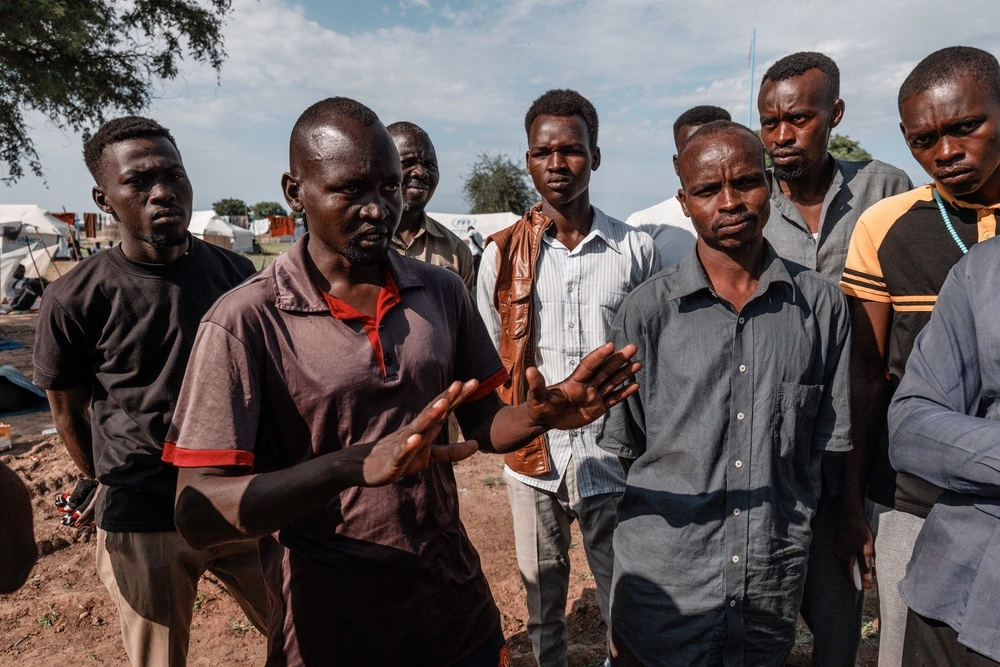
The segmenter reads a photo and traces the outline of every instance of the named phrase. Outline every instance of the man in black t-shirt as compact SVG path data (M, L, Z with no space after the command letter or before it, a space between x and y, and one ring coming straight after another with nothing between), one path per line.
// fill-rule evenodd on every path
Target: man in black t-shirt
M92 195L98 207L118 220L122 243L85 259L74 270L51 285L44 295L34 348L34 382L47 391L58 432L80 471L102 483L96 508L98 571L119 610L125 650L134 666L182 666L186 661L190 625L198 580L207 569L223 581L252 622L263 632L267 604L255 542L237 542L202 550L191 549L175 531L173 509L177 475L175 469L160 459L200 320L220 296L255 272L247 259L192 237L187 231L192 211L192 189L172 135L154 120L128 116L107 122L84 146L85 162L97 182Z

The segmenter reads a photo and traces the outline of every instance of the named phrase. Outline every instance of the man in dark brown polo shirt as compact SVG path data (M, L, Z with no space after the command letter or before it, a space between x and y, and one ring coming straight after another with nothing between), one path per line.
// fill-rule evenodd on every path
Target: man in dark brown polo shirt
M308 108L294 126L290 145L291 170L282 177L286 198L293 210L306 211L311 231L262 273L222 298L202 322L164 455L180 467L175 522L191 544L204 545L260 537L261 561L270 596L268 665L328 665L491 666L507 664L497 608L459 516L457 488L450 463L483 451L509 452L552 428L576 428L594 420L637 389L617 387L638 370L632 345L617 352L607 344L583 359L572 377L549 388L535 368L528 371L529 401L515 408L504 405L494 389L508 379L465 285L454 273L388 251L401 208L399 157L388 133L372 111L351 99L331 98ZM455 407L460 426L475 442L447 444L439 428Z

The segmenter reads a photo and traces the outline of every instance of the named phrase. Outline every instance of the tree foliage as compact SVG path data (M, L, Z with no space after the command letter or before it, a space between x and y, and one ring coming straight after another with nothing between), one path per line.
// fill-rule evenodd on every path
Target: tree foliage
M828 149L831 155L838 159L846 161L863 161L872 159L872 155L867 151L861 147L859 142L851 139L846 136L838 134L833 134L828 143Z
M466 178L463 193L472 214L510 212L521 215L536 201L536 195L525 170L514 164L507 155L500 154L494 155L480 153L479 158Z
M287 215L286 211L280 203L271 201L272 202L258 202L251 207L252 214L254 219L261 219L270 216L283 216Z
M231 6L231 0L0 0L0 125L0 166L6 170L0 179L9 184L23 177L25 166L40 177L43 171L24 114L34 109L59 129L87 133L113 114L136 113L147 107L153 95L155 82L173 80L185 55L219 70L226 55L223 48L221 28Z
M225 198L213 203L213 209L218 216L243 216L248 214L248 207L244 200L232 198Z

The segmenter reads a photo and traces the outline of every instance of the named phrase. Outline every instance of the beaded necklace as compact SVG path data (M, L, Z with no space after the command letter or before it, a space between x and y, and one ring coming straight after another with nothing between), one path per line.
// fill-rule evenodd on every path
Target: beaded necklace
M951 236L963 255L968 253L968 248L959 236L952 223L943 201L936 187L934 187L933 194L935 199L941 216Z

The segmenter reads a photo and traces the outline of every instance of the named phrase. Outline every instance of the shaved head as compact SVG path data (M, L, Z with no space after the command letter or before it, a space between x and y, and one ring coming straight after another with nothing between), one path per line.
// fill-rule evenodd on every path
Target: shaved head
M696 143L723 136L739 136L754 146L755 150L759 149L762 166L764 162L763 154L764 148L759 138L752 130L736 122L721 120L716 120L701 126L697 131L692 134L680 149L679 160L682 160L689 147Z
M343 97L333 97L317 102L305 110L300 116L293 127L290 139L289 154L290 165L294 173L302 167L302 160L323 159L340 153L347 148L345 131L352 126L359 129L382 125L377 115L368 107L352 99Z

